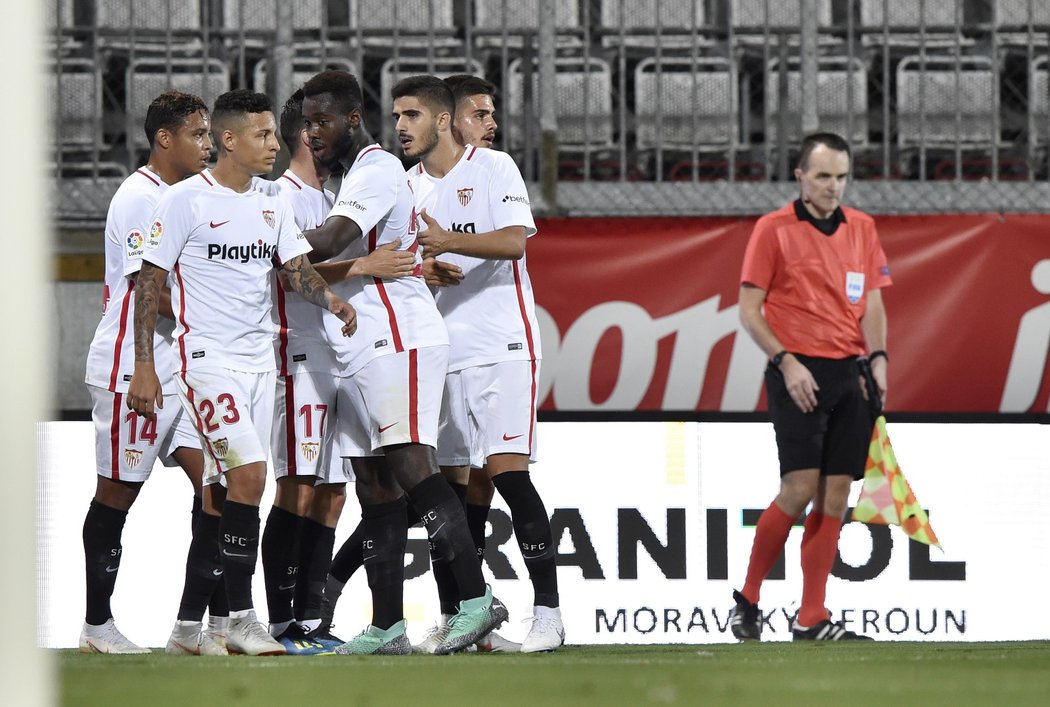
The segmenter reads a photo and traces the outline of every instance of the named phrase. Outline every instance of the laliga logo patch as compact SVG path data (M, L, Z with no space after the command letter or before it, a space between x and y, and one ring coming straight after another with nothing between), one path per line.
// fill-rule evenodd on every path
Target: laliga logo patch
M135 469L142 459L143 455L142 451L130 448L126 448L123 453L125 464L131 469Z
M148 245L152 248L156 248L159 244L163 231L163 227L162 222L158 219L153 222L150 229L148 239Z
M473 193L473 188L462 188L457 190L457 195L458 199L462 206L466 207L472 199Z
M137 230L132 230L127 237L127 245L130 253L138 250L143 246L144 239L141 233Z
M275 228L275 214L273 210L262 210L262 216L267 225L272 229Z
M301 442L301 452L304 459L308 462L312 463L317 458L319 451L319 443L313 442Z

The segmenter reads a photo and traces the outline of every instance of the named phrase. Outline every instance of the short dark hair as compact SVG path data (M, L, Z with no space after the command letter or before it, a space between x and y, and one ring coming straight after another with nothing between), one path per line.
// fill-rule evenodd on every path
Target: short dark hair
M455 111L455 99L452 91L446 83L435 76L427 75L417 75L408 77L398 82L391 90L391 96L392 100L407 96L417 98L436 114L442 112L447 112L453 116Z
M835 133L827 132L818 132L807 136L802 140L798 164L798 168L804 171L808 168L808 161L811 154L817 145L823 145L833 150L846 153L847 157L851 159L851 152L849 144L843 137Z
M317 74L307 81L302 89L305 99L323 94L330 94L336 107L345 114L363 106L363 97L360 85L356 77L349 72L337 70L326 70Z
M150 148L152 149L156 134L160 129L166 129L175 133L182 125L186 117L201 110L207 112L207 106L200 97L174 90L169 90L156 97L149 105L144 123L144 129Z
M281 137L288 149L290 155L294 156L301 145L299 138L303 125L302 105L304 96L303 88L299 88L287 100L282 109L279 126Z
M257 93L247 89L235 89L222 94L216 99L212 113L212 131L215 138L215 143L220 155L225 154L225 148L220 137L224 130L235 129L234 124L243 122L247 114L255 114L273 111L267 94Z
M456 106L468 96L481 95L495 96L496 88L492 83L482 78L469 74L457 74L444 78L444 82L452 92Z

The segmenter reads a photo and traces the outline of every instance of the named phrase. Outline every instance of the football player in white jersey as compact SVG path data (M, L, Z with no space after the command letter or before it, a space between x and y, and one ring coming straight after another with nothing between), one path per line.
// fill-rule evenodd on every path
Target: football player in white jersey
M136 288L135 327L135 367L128 393L128 405L140 414L153 419L165 403L150 344L155 329L160 287L169 272L173 274L172 307L176 313L175 352L177 357L176 386L183 407L194 419L206 454L204 511L218 512L222 570L231 612L226 644L230 652L270 655L287 652L255 617L250 586L258 556L260 503L264 487L275 392L275 365L271 311L271 269L278 263L293 290L337 316L347 337L357 328L353 307L332 292L305 257L310 248L276 185L255 176L271 172L279 148L274 117L267 96L239 89L220 95L212 112L213 133L218 150L217 166L168 189L154 210ZM220 505L220 476L228 488Z
M114 625L110 603L122 555L121 537L126 515L159 457L166 466L181 465L194 486L194 526L200 514L201 478L204 464L198 438L188 418L176 407L170 407L154 419L143 418L125 409L124 401L133 367L132 338L129 334L134 298L134 282L142 261L143 246L152 210L167 187L206 168L211 147L208 109L199 97L171 90L158 96L148 107L144 127L150 147L149 160L122 183L110 203L105 230L106 267L102 317L91 344L86 364L86 382L92 397L96 439L97 487L83 526L86 575L86 619L80 637L81 652L126 653L149 653L124 637ZM157 370L165 373L165 392L175 394L174 358L170 350L170 335L173 323L168 288L163 289L161 308L166 318L153 339ZM220 641L213 632L193 637L193 651L225 654ZM216 597L212 618L224 612L224 597Z
M346 471L333 441L337 427L336 394L338 363L326 335L322 310L293 292L286 292L275 277L274 293L278 335L275 340L278 372L271 449L277 484L275 500L264 527L261 550L271 634L285 646L289 654L309 655L324 652L342 644L321 621L321 598L333 552L335 530L345 499ZM304 231L322 226L335 202L335 195L323 187L330 170L314 161L302 118L303 89L299 89L285 102L279 121L281 136L290 153L290 166L275 182L293 209L297 225ZM350 275L388 277L410 275L415 267L415 254L384 248L357 260Z
M437 78L424 76L401 80L392 91L398 136L406 155L422 160L408 171L418 211L426 226L417 236L425 258L438 257L460 267L463 278L458 286L437 289L435 299L449 330L451 348L438 449L442 468L462 482L469 466L484 468L510 509L516 538L532 581L535 597L532 627L522 644L521 652L554 651L565 641L559 605L555 554L549 517L527 469L536 456L536 412L541 352L533 295L525 258L526 242L536 231L524 182L514 161L504 153L455 141L452 131L453 116L458 106L452 90ZM489 109L493 104L473 97L484 93L484 85L463 88L460 102Z
M506 609L486 587L468 531L462 507L439 472L435 451L442 384L448 362L448 338L440 315L419 271L414 276L396 279L356 278L334 285L354 305L360 319L361 333L336 350L345 373L339 387L340 453L353 458L357 494L362 506L364 563L373 599L372 625L336 652L403 654L411 651L403 616L404 551L407 535L406 496L422 519L433 544L449 562L462 598L453 631L441 648L442 653L462 650L507 619ZM401 248L416 253L414 202L399 160L373 141L362 121L363 99L356 77L345 72L325 71L306 82L303 115L316 159L326 164L339 160L345 170L336 205L323 227L306 235L315 249L312 258L351 257L375 250L379 245L401 240Z

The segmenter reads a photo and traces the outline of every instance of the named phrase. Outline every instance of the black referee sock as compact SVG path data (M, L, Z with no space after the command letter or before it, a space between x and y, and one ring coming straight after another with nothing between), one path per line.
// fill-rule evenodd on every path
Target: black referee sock
M536 606L559 607L555 551L549 517L528 472L523 470L506 472L493 476L494 485L510 509L515 536L530 576L534 589Z
M486 540L487 520L490 509L489 505L478 505L467 503L466 508L466 514L467 522L479 559L483 561L486 547Z
M362 519L363 537L362 544L363 560L372 596L372 625L385 630L403 618L404 559L408 528L405 510L406 500L402 497L392 502L362 506Z
M192 538L187 558L184 587L177 618L183 621L202 621L204 613L215 590L222 586L223 571L219 554L219 537L220 517L200 511ZM215 615L224 615L211 612Z
M350 578L363 564L362 545L364 534L360 521L358 525L345 541L333 558L328 574L344 585Z
M309 518L303 518L300 541L299 573L295 591L294 610L296 621L320 618L321 603L329 568L332 562L335 534L335 529L328 527Z
M221 551L221 561L230 611L241 611L253 609L252 590L252 580L258 559L260 519L258 507L228 500L224 503L219 528L219 543Z
M294 617L292 607L298 575L299 548L302 517L273 505L269 513L263 533L261 546L262 562L269 620L273 624L291 621Z
M85 518L82 533L85 561L86 591L86 604L85 621L91 625L101 625L112 617L110 602L114 589L122 554L121 536L128 512L104 505L96 500L92 500Z
M433 474L407 491L411 504L418 510L431 542L448 564L454 577L462 600L482 596L486 589L480 565L467 527L464 509L447 482L440 474Z
M432 569L438 593L440 609L443 614L457 614L460 598L456 580L448 563L437 550L433 542L429 542ZM449 481L449 485L459 500L465 507L467 489L467 485Z

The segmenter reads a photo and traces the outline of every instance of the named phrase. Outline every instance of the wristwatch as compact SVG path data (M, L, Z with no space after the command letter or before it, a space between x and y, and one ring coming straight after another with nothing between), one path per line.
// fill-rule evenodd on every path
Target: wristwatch
M773 356L770 360L772 366L779 369L780 365L785 357L789 352L786 350L782 350Z

